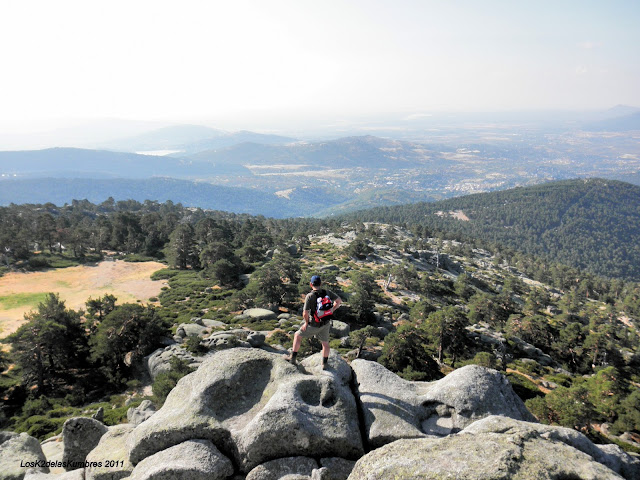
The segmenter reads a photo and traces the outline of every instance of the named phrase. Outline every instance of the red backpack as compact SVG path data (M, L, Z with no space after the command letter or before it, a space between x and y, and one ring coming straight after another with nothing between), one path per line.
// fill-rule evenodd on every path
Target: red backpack
M327 323L333 316L332 310L333 306L333 302L325 290L320 290L316 292L316 307L313 313L313 326L321 326Z

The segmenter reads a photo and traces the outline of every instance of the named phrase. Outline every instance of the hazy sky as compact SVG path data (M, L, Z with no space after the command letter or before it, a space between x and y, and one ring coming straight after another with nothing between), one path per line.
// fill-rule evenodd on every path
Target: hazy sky
M467 111L537 109L604 109L619 104L640 106L640 2L633 0L570 1L344 0L213 0L137 1L0 0L0 125L5 129L39 125L44 120L71 118L114 118L172 121L215 121L224 129L224 122L285 117L290 115L333 116L395 112Z

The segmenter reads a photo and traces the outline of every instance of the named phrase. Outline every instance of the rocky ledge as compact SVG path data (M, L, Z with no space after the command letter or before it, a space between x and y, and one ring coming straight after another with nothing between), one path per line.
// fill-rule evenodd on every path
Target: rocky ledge
M356 360L350 365L336 355L331 355L328 369L322 371L318 354L293 366L280 355L253 348L233 348L212 354L191 374L181 379L162 408L138 425L117 425L91 441L93 449L86 455L86 468L56 475L40 471L15 472L28 447L32 458L41 458L32 442L14 435L0 436L0 473L0 478L116 480L125 478L150 480L167 479L297 480L312 479L503 479L640 479L640 461L613 445L595 445L577 431L538 424L499 372L476 366L466 366L435 382L407 382L375 362ZM88 442L75 449L80 422L72 421L63 434L66 457L77 459L86 454ZM88 424L83 429L100 430Z

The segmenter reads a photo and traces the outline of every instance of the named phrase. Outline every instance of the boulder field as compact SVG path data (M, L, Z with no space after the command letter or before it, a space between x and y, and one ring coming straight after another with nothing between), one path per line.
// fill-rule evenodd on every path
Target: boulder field
M596 445L575 430L538 424L503 376L497 371L471 365L459 369L434 383L405 381L376 362L355 359L350 365L332 352L327 370L322 370L318 353L293 366L280 355L257 348L230 348L207 357L196 371L182 378L168 396L164 405L138 424L117 425L103 431L92 422L71 419L65 441L65 458L86 458L85 468L57 475L47 474L45 469L15 472L21 458L41 458L32 441L15 435L0 436L0 472L1 478L49 479L82 478L87 480L158 479L210 480L415 479L555 479L640 479L640 461L613 445ZM91 441L79 442L78 434L91 430Z

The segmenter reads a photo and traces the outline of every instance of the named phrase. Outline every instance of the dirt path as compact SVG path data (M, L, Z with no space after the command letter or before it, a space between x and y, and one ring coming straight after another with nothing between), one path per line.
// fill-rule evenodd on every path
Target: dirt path
M151 281L150 275L166 266L157 262L132 263L121 261L103 261L94 266L79 266L42 272L24 273L9 273L0 278L0 339L5 337L16 330L24 321L24 314L36 308L47 292L58 293L69 309L85 309L85 303L90 297L97 298L109 293L117 297L119 303L141 301L148 302L150 297L158 296L166 281Z
M552 391L549 389L544 387L539 384L539 378L524 373L507 367L506 372L508 373L512 373L517 374L526 378L532 382L537 386L539 390L546 394L550 393Z

